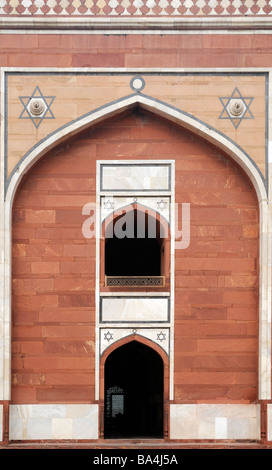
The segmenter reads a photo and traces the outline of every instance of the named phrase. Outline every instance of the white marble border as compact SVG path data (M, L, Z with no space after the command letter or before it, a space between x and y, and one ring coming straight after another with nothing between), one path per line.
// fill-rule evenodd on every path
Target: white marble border
M169 380L169 396L171 401L174 396L174 265L175 261L174 257L175 249L175 162L172 160L141 160L112 160L110 166L126 165L149 166L153 164L160 165L169 165L170 169L170 187L172 188L164 193L169 198L170 212L170 233L171 237L170 250L170 299L169 316L161 326L167 326L169 330L168 349L170 375ZM101 298L105 294L100 292L100 250L101 222L100 215L97 210L96 217L96 310L96 350L95 373L96 378L95 395L98 401L100 393L99 386L100 359L101 349L101 332L106 325L101 322L100 313ZM105 196L105 192L101 188L101 171L104 165L108 165L109 161L105 160L101 160L97 162L97 185L96 189L97 193L96 204L100 204L101 198ZM142 196L148 201L148 197L152 202L154 197L159 195L160 191L153 191L151 192L143 190L139 191L135 189L135 194L132 190L128 192L120 191L120 195L124 197ZM137 323L137 318L134 323L130 322L130 329L141 329L141 334L148 339L150 335L146 334L148 322ZM119 297L123 297L122 293L118 292L115 295ZM115 191L114 196L118 196L118 191ZM110 297L114 297L113 292ZM129 294L134 297L134 293ZM150 293L146 296L150 298ZM115 327L119 324L115 322ZM153 296L157 295L154 291ZM102 351L105 349L102 345ZM146 204L149 207L148 202Z
M149 17L87 17L83 15L77 18L68 16L62 17L56 15L56 17L26 17L18 15L19 16L2 16L0 19L0 29L2 34L20 32L26 34L30 32L37 34L72 34L150 34L208 34L222 34L225 32L239 34L250 34L256 30L258 34L271 34L272 20L271 16L260 16L256 15L240 16L233 16L231 15L223 17L219 15L210 17L206 16L177 17L173 18L165 16L148 18Z

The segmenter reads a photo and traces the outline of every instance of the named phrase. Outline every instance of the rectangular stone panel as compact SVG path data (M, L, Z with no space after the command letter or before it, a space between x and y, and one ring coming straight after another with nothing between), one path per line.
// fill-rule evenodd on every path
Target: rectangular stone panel
M59 404L40 404L32 405L11 405L10 410L10 439L15 440L59 439L98 439L98 405L94 404L71 405Z
M252 439L256 440L260 439L260 406L255 404L244 405L242 404L175 404L170 406L170 439L241 439L241 440Z
M124 323L131 322L135 323L158 322L169 322L169 298L163 298L161 297L157 298L153 297L143 298L136 297L132 298L121 297L115 298L110 298L101 298L100 314L101 322L114 323Z
M137 190L146 191L171 191L170 174L170 165L168 164L121 164L103 164L101 167L101 191L133 191Z

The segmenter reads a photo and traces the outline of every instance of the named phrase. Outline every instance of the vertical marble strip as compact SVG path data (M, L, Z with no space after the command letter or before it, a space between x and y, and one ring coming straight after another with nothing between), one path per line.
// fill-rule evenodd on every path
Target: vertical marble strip
M95 347L95 399L99 400L100 391L99 388L99 376L100 354L100 330L99 326L100 308L100 238L101 234L100 215L100 173L101 169L100 166L100 162L97 162L96 171L96 225L95 229L96 237L96 264L95 271L96 275L95 290L95 305L96 313L95 336L96 340Z
M5 171L4 156L4 125L1 125L1 149L0 178L0 400L4 400L4 351L5 347L4 342L4 187L5 183L4 178ZM1 116L4 116L4 78L5 80L3 69L1 72Z
M171 161L171 201L170 205L171 209L170 222L171 237L170 252L170 314L170 334L169 369L169 401L174 400L174 334L175 294L175 250L176 224L179 222L176 220L175 199L175 161Z
M269 400L271 397L271 267L272 243L271 220L270 212L271 208L265 200L260 203L260 280L259 321L259 400Z
M0 404L0 442L3 441L4 438L3 433L3 406L4 405Z
M271 95L272 87L272 74L270 69L269 73L268 90L268 114L269 118L268 129L268 167L267 169L268 173L267 177L268 181L268 201L261 201L260 206L260 278L259 282L260 288L259 319L259 400L267 400L271 399L271 303L272 279L271 275L272 247L272 194L271 190L272 176L271 170L272 168L272 147L272 119L271 115L272 109L272 99Z

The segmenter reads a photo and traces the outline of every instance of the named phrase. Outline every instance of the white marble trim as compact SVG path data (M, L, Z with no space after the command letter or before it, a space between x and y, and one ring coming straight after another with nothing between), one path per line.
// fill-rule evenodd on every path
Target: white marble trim
M19 15L17 16L2 16L0 19L0 29L5 33L7 29L29 29L36 33L47 34L54 30L60 32L66 29L71 33L72 29L86 33L91 33L90 29L99 30L110 31L116 34L123 34L127 32L135 34L135 28L137 33L142 33L150 32L154 35L154 30L159 29L158 34L164 32L164 34L182 34L192 27L198 34L200 29L202 34L208 31L214 34L218 34L222 30L234 31L231 30L239 28L234 34L241 34L241 30L247 30L250 34L255 29L266 34L271 33L272 21L271 16L243 15L219 17L220 15L211 17L205 16L177 17L173 18L165 16L148 18L149 17L103 17L89 17L83 16L76 18L66 16L64 17L24 17ZM45 33L42 28L46 29Z
M175 210L174 206L175 198L175 162L172 160L159 160L159 166L168 166L170 172L168 176L170 185L167 192L169 208L170 228L171 239L170 248L171 252L170 261L170 271L171 275L170 288L170 292L167 296L160 296L158 300L160 305L167 305L167 315L164 314L164 318L161 322L161 327L167 325L169 332L167 340L167 348L163 347L167 352L169 356L169 366L170 370L169 387L169 396L172 400L174 396L174 355L173 357L174 349L174 303L172 299L174 298L174 271L175 227ZM106 324L102 323L104 317L100 318L100 297L96 306L96 361L95 365L96 369L96 385L95 387L96 399L98 399L100 394L99 387L99 383L100 357L98 353L99 349L104 351L105 345L101 339L101 332ZM158 166L157 160L111 160L111 166L118 165L134 167L135 163L139 166L143 165L151 167L153 165ZM148 324L150 325L154 315L146 321L142 317L137 324L137 317L133 323L131 313L128 319L126 311L125 316L125 322L130 320L131 324L130 329L134 326L137 330L142 328L142 335L149 338L145 328ZM100 201L105 194L101 186L101 171L104 165L109 165L109 161L101 160L97 162L97 201ZM129 334L124 329L126 325L121 322L116 321L114 326L119 326L119 337ZM146 190L140 191L142 197L148 198L158 196L158 192L152 191L152 195ZM109 303L119 302L121 300L114 298L117 296L112 295L103 300ZM139 195L139 190L131 188L132 190L127 194L132 198ZM147 295L145 299L139 299L137 295L134 302L147 302L148 306L151 300ZM100 259L100 247L99 238L97 238L96 249L97 260ZM97 261L96 270L96 279L100 279L100 265ZM102 221L97 218L97 225L99 222L99 228L97 228L97 235L100 235L101 225ZM127 305L132 299L127 297L121 301ZM107 194L107 196L113 200L113 195ZM99 284L97 281L97 291L99 291ZM115 197L119 193L116 190ZM170 296L170 307L168 299ZM159 334L157 331L152 334ZM153 336L150 337L154 340ZM160 321L160 319L155 320Z

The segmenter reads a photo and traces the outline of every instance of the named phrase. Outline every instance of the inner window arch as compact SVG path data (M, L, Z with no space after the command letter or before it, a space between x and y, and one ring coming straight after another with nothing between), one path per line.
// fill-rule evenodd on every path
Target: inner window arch
M166 267L169 234L168 223L163 222L158 214L148 208L141 207L137 204L113 214L111 222L107 224L105 231L105 273L106 285L113 285L134 286L138 287L145 286L154 286L165 287L165 279L169 274Z

